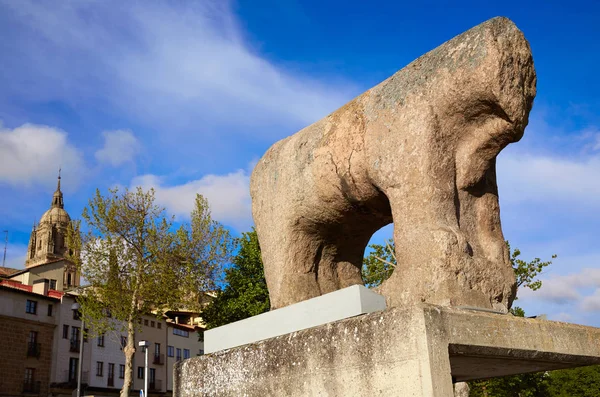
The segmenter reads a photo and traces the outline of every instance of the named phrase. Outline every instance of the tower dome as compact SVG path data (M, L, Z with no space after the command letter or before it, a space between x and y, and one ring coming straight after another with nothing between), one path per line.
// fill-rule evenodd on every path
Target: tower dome
M63 195L61 189L61 178L59 169L57 188L53 195L50 208L42 216L37 226L34 224L29 243L26 263L26 267L34 266L58 259L64 259L67 253L66 240L67 230L71 220L69 214L64 210Z

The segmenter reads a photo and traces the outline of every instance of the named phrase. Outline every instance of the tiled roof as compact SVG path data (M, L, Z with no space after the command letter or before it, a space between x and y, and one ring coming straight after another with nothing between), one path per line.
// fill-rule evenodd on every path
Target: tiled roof
M0 276L9 276L15 273L20 271L22 269L18 269L6 267L0 267Z
M59 262L64 261L71 262L67 259L63 258L58 258L60 259L55 259L39 264L27 267L24 269L15 269L13 270L17 270L13 273L9 275L12 276L30 271L32 269L40 267Z
M30 292L32 292L33 286L23 284L20 282L12 280L2 280L1 282L0 280L0 285L25 291Z
M33 286L20 283L20 282L12 280L0 280L0 286L11 288L26 292L33 293ZM64 294L65 293L60 291L54 290L48 290L47 296L51 298L61 299ZM36 295L41 295L40 293Z

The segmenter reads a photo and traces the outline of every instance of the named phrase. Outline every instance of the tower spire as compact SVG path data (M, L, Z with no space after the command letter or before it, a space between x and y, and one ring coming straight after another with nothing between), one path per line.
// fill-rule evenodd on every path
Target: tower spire
M61 190L60 191L61 185L61 168L59 168L58 178L57 185L57 189L53 195L52 204L51 203L51 208L64 208L63 200L63 196Z

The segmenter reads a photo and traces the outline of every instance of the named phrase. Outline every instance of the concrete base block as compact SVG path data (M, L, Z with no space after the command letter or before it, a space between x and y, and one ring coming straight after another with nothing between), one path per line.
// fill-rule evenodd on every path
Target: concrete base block
M405 309L396 308L351 318L247 345L183 361L176 366L174 376L174 396L376 396L424 396L453 397L453 381L462 381L529 372L573 367L600 363L600 329L571 324L532 319L517 318L512 316L423 305Z

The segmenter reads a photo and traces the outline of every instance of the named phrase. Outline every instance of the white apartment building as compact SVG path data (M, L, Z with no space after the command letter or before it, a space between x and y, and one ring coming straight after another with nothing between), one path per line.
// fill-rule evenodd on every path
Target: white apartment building
M177 323L169 321L167 324L167 366L170 370L167 374L167 391L173 391L173 366L179 361L199 355L203 355L203 342L199 341L198 326L196 325L181 323Z
M76 386L78 374L78 365L81 356L82 364L82 383L86 384L89 380L91 352L89 348L90 344L90 340L85 335L82 329L82 322L79 316L79 311L73 310L73 306L76 302L76 296L71 294L66 293L61 297L61 301L57 308L57 325L54 335L53 363L51 373L51 388L62 389L69 389ZM83 350L80 355L81 339L83 338Z

